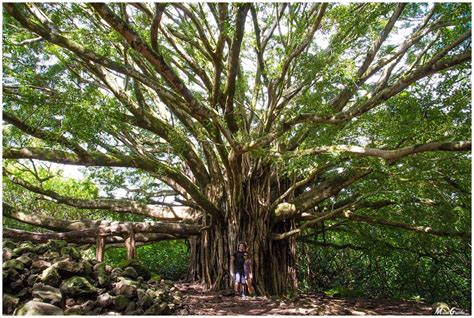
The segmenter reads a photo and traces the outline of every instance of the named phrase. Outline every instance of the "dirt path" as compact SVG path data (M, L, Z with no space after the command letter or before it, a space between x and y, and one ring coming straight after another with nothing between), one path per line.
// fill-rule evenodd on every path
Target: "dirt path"
M184 295L184 309L178 314L183 315L431 315L431 307L425 304L414 302L372 300L364 299L331 298L329 297L309 295L302 295L295 301L276 299L271 299L264 297L257 297L254 299L243 299L239 297L226 297L213 292L204 290L202 286L197 284L182 283L175 285Z

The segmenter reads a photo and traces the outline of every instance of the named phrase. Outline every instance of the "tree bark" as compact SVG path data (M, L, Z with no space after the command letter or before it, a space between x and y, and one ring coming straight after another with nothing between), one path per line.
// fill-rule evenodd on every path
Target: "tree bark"
M97 236L96 249L96 260L99 262L103 262L104 258L105 242L105 237L100 235Z

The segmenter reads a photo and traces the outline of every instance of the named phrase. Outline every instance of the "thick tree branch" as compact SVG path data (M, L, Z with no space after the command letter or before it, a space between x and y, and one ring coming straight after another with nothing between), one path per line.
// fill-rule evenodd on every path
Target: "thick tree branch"
M51 142L57 143L70 149L78 155L83 158L88 158L88 152L77 144L69 140L63 136L60 136L53 133L30 126L14 115L7 112L3 109L3 120L13 125L25 133L40 139Z
M4 238L8 238L20 241L29 241L37 243L43 243L47 242L51 239L66 239L69 243L84 244L96 244L96 237L80 237L82 236L73 237L69 236L61 238L60 233L56 233L57 235L53 233L41 233L31 232L13 229L5 229L2 230ZM180 234L176 234L148 233L135 233L135 242L150 243L165 240L173 240L187 238L188 236ZM117 244L126 242L124 238L120 236L106 236L105 241L109 247L114 247L121 246Z
M69 231L76 231L94 228L105 227L127 224L127 222L97 220L73 220L69 221L46 217L39 214L29 212L28 213L10 205L10 204L3 202L3 216L28 224L51 230L64 232ZM151 224L172 224L172 226L178 225L182 223L171 223L151 222ZM150 224L150 222L141 222L144 224ZM196 225L196 227L191 229L197 229L200 227ZM141 224L139 221L132 224ZM178 233L169 233L172 234L180 234Z
M385 26L378 39L373 45L367 54L364 61L360 67L357 72L357 78L361 78L362 76L367 70L371 64L380 48L382 44L387 38L401 14L407 3L400 3L396 8L394 12L389 20ZM357 85L352 85L352 86L345 88L331 103L334 109L338 112L342 110L354 93ZM356 84L360 84L360 82Z
M424 144L418 144L394 150L387 150L349 145L344 145L324 146L292 152L290 156L299 156L314 155L324 153L348 153L363 156L379 157L391 163L392 163L404 157L418 153L424 152L443 151L471 151L471 140L467 141L447 142L432 142Z
M294 217L316 206L316 205L332 196L337 195L341 190L367 175L372 171L367 168L362 168L352 173L344 173L330 180L321 182L310 190L305 192L289 202L289 204L294 206L294 209L281 210L277 209L275 210L274 223Z
M157 52L159 51L158 48L157 37L158 39L158 31L164 9L165 9L167 4L163 3L155 3L155 12L153 17L153 21L150 30L150 40L152 48Z
M130 213L158 219L162 221L176 221L180 220L191 219L190 211L187 209L174 209L170 207L153 205L124 199L108 199L104 198L94 199L80 199L64 196L54 191L41 188L25 181L10 174L8 177L10 181L28 190L48 197L55 200L58 203L64 204L81 209L99 209L122 213Z
M84 161L76 155L71 153L41 148L5 148L3 152L3 158L8 159L34 159L46 161L73 165L94 166L125 167L138 168L154 173L159 170L159 178L165 179L169 178L177 183L186 190L186 191L201 208L209 213L217 220L223 221L222 212L215 207L201 192L195 184L185 176L174 169L160 162L147 159L130 156L124 156L120 158L115 158L105 154L99 153L90 153L91 160Z
M283 82L287 74L290 65L292 61L300 55L312 41L314 35L318 29L320 25L328 5L328 3L321 3L319 7L318 13L310 29L303 40L291 53L285 61L283 65L282 70L279 81Z
M228 126L234 134L239 128L237 122L236 115L234 112L234 97L235 93L237 72L239 65L239 58L244 31L246 17L247 13L250 8L250 4L242 4L237 11L235 29L236 29L230 50L227 68L227 78L225 92L226 97L224 115Z

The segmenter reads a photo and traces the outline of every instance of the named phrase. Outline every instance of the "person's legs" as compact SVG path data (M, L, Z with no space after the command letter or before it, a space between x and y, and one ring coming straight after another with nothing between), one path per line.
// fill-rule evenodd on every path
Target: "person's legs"
M247 278L246 280L246 284L248 289L249 295L255 295L255 291L252 284L252 280L251 278Z
M241 273L237 273L236 272L235 277L234 291L236 295L240 295L241 294L242 284L244 280L243 279L243 275Z

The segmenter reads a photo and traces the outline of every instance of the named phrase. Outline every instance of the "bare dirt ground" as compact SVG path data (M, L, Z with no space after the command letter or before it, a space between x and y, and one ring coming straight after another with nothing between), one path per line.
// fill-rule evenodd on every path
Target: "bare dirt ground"
M400 301L357 299L342 298L311 295L301 295L297 300L272 299L261 297L243 299L240 297L226 297L211 291L206 291L200 284L180 283L175 285L184 294L184 309L178 314L183 315L431 315L431 307L427 304L416 302Z

